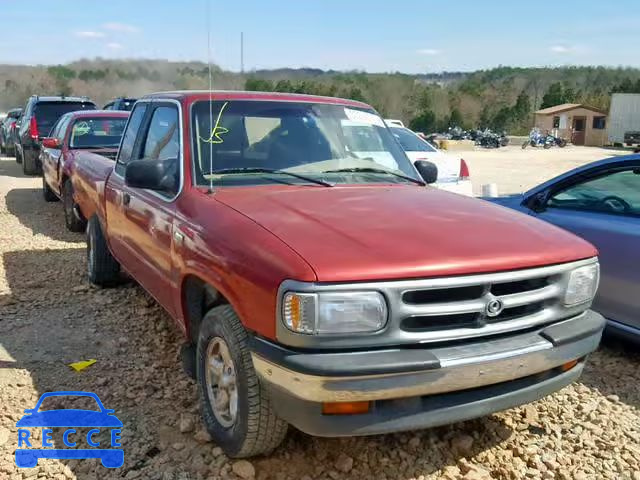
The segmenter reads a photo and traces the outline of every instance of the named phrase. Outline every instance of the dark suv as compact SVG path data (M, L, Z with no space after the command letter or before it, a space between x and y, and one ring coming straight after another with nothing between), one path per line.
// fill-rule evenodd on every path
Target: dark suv
M12 155L14 154L14 137L15 139L14 131L16 127L16 123L22 113L22 108L15 108L8 111L5 119L0 124L0 153Z
M41 167L39 156L41 146L40 139L47 136L53 126L61 116L70 111L85 110L96 110L96 105L86 97L44 96L34 96L27 101L20 124L16 146L16 161L23 164L23 172L28 175L41 173Z
M106 104L103 108L105 110L114 110L127 111L131 111L137 99L133 98L120 97L113 100Z

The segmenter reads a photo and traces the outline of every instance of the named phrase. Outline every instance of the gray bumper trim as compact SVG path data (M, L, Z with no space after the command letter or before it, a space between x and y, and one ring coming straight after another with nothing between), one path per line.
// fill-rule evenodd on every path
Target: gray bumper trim
M501 384L464 391L432 396L376 402L373 409L370 413L358 415L322 415L321 404L296 399L281 391L273 390L272 398L277 414L300 430L311 435L329 437L370 435L435 427L485 416L492 413L535 401L564 387L578 379L582 372L584 364L580 363L572 369L563 373L554 371Z
M598 313L588 311L578 316L531 332L507 337L446 347L425 349L426 353L438 359L439 367L410 372L355 376L327 376L310 374L292 370L254 351L252 355L254 366L262 381L274 390L282 391L293 397L310 402L370 401L433 395L470 389L507 382L549 371L566 363L584 357L596 349L600 340L605 321ZM367 353L343 353L340 355L360 358L363 363L368 361ZM554 343L554 337L562 338L562 342ZM565 332L572 332L571 341ZM340 354L333 357L339 363Z

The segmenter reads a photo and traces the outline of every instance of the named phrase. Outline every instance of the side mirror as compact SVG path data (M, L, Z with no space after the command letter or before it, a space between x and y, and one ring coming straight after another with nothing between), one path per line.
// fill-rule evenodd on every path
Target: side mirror
M142 160L130 161L126 166L124 178L125 178L125 184L131 187L171 193L177 192L178 186L178 159L160 160Z
M423 160L417 160L414 164L418 172L426 183L431 184L436 182L438 177L438 170L437 166L433 163L429 161Z
M525 202L526 206L530 209L535 212L541 212L545 210L546 203L549 196L549 192L545 190L537 194L532 196L527 200Z
M49 137L45 137L42 141L42 146L46 148L55 149L60 149L60 142L58 138Z

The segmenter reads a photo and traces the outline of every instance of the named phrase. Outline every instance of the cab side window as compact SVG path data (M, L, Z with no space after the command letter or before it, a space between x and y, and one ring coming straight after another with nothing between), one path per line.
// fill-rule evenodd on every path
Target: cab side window
M59 121L55 129L55 133L50 136L58 139L61 145L63 145L64 140L68 125L71 117L68 115L64 115Z
M180 149L179 126L179 118L177 108L165 106L159 106L154 111L149 126L143 148L140 154L140 159L161 160L173 160L179 158Z
M597 213L633 216L640 216L640 166L629 169L610 173L578 183L556 193L549 199L547 207L554 208L585 211Z
M147 103L138 104L131 115L125 131L117 159L116 172L120 175L124 175L124 170L126 165L131 159L140 127L142 124L147 108Z
M154 107L149 120L145 125L146 131L141 139L140 146L135 148L134 155L136 160L147 161L162 161L165 165L165 184L171 186L162 191L155 192L169 200L178 193L180 181L180 132L179 115L177 107L162 104Z

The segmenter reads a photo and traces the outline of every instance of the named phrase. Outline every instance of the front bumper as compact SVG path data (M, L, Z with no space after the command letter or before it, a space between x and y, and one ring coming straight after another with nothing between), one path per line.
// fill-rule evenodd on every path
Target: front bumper
M591 310L573 318L531 331L493 339L487 338L434 348L407 348L335 353L309 353L289 350L258 338L252 340L252 354L254 366L263 383L271 392L277 413L302 431L319 436L363 435L430 427L476 417L535 400L564 387L579 377L586 356L597 348L605 323L603 317ZM322 416L322 402L343 402L347 401L373 401L373 407L367 414L344 416ZM578 359L578 364L566 372L559 367Z

